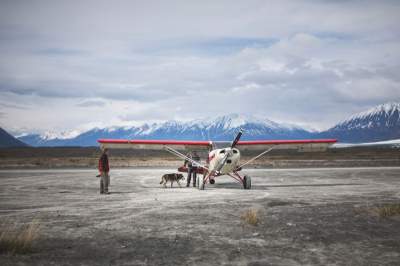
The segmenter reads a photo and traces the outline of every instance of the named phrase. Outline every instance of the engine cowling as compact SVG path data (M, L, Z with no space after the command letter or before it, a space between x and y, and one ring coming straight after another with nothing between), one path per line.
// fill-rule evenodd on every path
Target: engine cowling
M219 171L219 173L224 174L230 173L235 169L236 169L239 163L240 157L240 152L238 149L234 148L225 148L221 149L218 149L214 150L209 153L209 162L210 170L215 171Z

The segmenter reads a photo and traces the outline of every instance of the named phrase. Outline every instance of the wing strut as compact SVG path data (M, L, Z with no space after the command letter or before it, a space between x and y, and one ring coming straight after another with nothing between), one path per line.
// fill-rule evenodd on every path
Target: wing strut
M271 151L271 149L272 151L274 147L273 147L269 148L269 149L254 157L248 161L238 167L238 169L239 169L248 164L259 158L265 154Z
M202 168L206 169L208 171L210 170L205 166L201 164L201 163L194 160L185 155L170 147L165 145L164 148L165 150L182 159L189 161L193 164L197 165Z

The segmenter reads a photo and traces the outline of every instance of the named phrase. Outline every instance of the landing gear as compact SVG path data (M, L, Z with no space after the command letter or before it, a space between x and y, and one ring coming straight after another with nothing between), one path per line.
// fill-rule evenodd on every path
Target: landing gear
M245 175L243 179L243 185L244 189L251 189L251 178L252 177Z
M199 176L198 180L199 178L199 184L198 189L200 190L204 190L205 188L204 180L204 176Z
M251 177L246 175L243 177L237 172L235 171L231 174L227 174L230 176L241 184L242 184L244 189L251 189Z
M215 184L215 179L210 179L209 183L210 181L210 184Z
M201 176L197 177L196 182L196 187L199 188L200 181L200 177Z

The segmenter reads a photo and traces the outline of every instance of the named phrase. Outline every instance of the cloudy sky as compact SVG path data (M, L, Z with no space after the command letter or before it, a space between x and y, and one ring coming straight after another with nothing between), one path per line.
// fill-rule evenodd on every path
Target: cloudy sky
M251 114L280 122L293 123L323 130L354 113L385 102L400 101L400 1L303 0L289 1L112 1L30 1L1 0L0 5L0 126L14 133L29 132L84 130L95 126L126 125L174 119L183 120L233 113Z

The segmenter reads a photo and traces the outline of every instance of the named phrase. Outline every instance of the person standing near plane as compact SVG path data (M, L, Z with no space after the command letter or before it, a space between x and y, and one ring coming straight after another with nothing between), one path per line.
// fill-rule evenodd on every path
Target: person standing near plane
M108 151L107 149L103 149L102 152L101 156L99 160L98 168L100 173L100 194L109 194L108 188L110 181L109 170Z
M188 170L187 183L187 187L191 186L190 185L192 175L193 173L193 187L197 186L196 185L197 171L198 165L195 163L190 162L192 161L186 160L185 161L184 166L188 165ZM188 154L188 158L192 159L193 161L198 162L200 161L200 158L195 150L193 153L190 153Z

